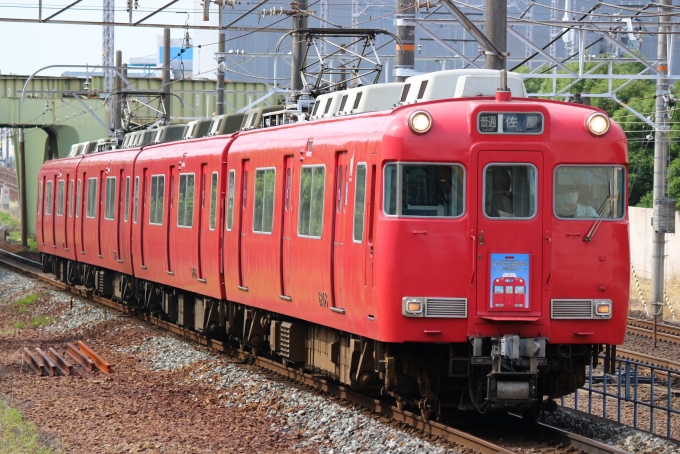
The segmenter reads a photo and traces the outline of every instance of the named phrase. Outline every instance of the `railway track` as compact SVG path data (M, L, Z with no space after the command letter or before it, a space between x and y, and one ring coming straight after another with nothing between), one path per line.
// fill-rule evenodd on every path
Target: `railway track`
M653 336L654 322L636 318L629 318L628 322L627 333L634 334L652 338ZM680 327L670 325L661 323L662 324L657 324L657 339L676 344L680 344Z
M123 314L136 317L148 324L157 326L191 342L204 346L216 352L223 353L259 367L286 379L303 384L308 387L342 399L389 418L417 429L423 433L436 436L484 454L511 454L515 452L509 447L505 447L440 422L425 420L418 415L405 409L401 410L387 401L360 394L332 381L285 366L266 357L254 355L231 343L213 339L133 308L101 297L82 287L71 287L40 271L40 263L0 250L0 265L22 274L36 278L55 287L79 296ZM564 447L565 452L573 452L574 449L589 454L621 454L626 452L615 447L552 427L540 423L531 427L532 436L549 440L551 444ZM509 418L518 419L511 415L503 415Z

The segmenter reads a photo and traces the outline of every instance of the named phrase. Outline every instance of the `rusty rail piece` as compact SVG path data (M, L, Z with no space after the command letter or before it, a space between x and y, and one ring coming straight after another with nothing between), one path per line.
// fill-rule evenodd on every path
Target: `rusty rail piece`
M66 353L70 357L83 368L90 371L94 371L95 367L95 363L87 356L75 345L71 343L68 343Z
M177 336L208 348L216 352L224 353L242 360L249 360L254 364L293 380L306 384L315 389L340 397L383 415L405 423L426 433L438 436L484 454L513 454L513 451L437 422L425 420L413 413L399 409L379 400L357 393L349 389L326 380L286 367L281 364L262 357L257 357L230 344L213 339L143 312L139 312L134 308L103 298L81 287L73 288L38 271L34 271L4 258L0 258L1 264L20 273L35 277L56 287L80 296L127 315L135 316L149 324L161 327ZM590 454L615 454L622 453L619 449L544 425L547 431L554 430L563 445L575 447Z
M54 362L43 350L39 348L34 348L45 365L45 369L51 376L55 376L57 368Z
M108 363L99 355L82 341L78 341L78 346L81 352L91 359L97 369L104 373L109 374L111 373L111 367L112 365Z
M27 349L29 348L23 348L23 358L26 362L31 368L38 376L42 376L45 371L45 366L43 362L36 356Z
M48 348L48 354L51 358L56 366L63 375L71 375L72 371L73 365L71 364L65 359L55 350L52 348Z

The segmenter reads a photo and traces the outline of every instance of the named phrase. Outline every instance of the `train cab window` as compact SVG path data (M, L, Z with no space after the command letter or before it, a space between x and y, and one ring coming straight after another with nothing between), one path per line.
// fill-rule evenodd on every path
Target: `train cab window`
M162 225L163 216L164 194L164 175L152 175L151 180L149 211L149 224L156 225Z
M105 214L104 218L107 220L114 220L115 216L115 207L116 185L117 187L116 177L107 177L106 182L106 197Z
M355 183L354 217L353 228L353 241L356 243L361 243L363 239L365 208L366 176L366 163L358 163L356 168Z
M533 165L525 164L492 164L485 167L484 178L484 214L489 218L514 218L527 219L532 218L536 215L537 205L537 171Z
M64 199L64 195L65 181L63 180L59 180L58 182L57 207L57 216L63 216Z
M48 181L46 185L45 209L45 214L47 215L51 215L52 197L53 183L52 181Z
M88 178L88 190L87 209L86 216L89 218L93 218L96 216L97 196L97 178Z
M554 210L556 217L563 219L579 218L592 219L620 219L624 217L625 203L625 168L618 166L560 166L555 170L554 185Z
M80 215L81 205L81 181L83 180L78 179L77 185L76 204L76 215L77 219Z
M124 222L128 222L129 215L130 199L130 176L126 177L125 195L124 216Z
M68 199L69 197L69 217L73 217L73 208L74 188L74 182L72 179L69 184L68 195L69 193Z
M235 170L231 170L229 173L228 188L228 196L227 215L227 219L226 228L229 232L232 230L233 220L234 203L235 181Z
M457 217L462 215L464 211L464 170L462 166L453 164L389 164L385 166L384 187L384 214L405 217Z
M193 223L194 188L195 175L193 173L189 174L180 174L179 183L178 209L177 211L178 215L177 222L178 227L192 227Z
M39 182L38 200L37 207L37 214L40 214L41 212L42 200L42 191L43 187L42 182L43 181Z
M136 175L135 180L134 192L133 211L133 222L136 223L138 222L138 213L139 199L140 183L139 185L140 177Z
M302 237L321 238L323 223L324 200L325 180L325 166L321 165L315 166L303 166L301 170L300 197L298 223L298 236Z
M215 230L216 218L217 206L216 208L218 187L217 188L218 178L218 173L214 171L211 175L211 188L210 211L210 215L209 226L210 230Z
M253 232L258 233L271 233L273 228L274 198L276 173L274 168L269 168L263 169L256 169L255 182L255 191L253 221Z

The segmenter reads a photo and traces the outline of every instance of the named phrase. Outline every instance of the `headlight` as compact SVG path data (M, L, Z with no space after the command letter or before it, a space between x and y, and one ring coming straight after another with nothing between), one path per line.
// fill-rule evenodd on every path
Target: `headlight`
M594 136L598 137L603 135L609 130L610 124L610 120L607 115L602 113L596 112L589 115L586 121L586 127L589 133Z
M432 119L431 115L427 112L422 110L418 110L411 113L408 120L409 127L413 133L420 135L427 133L430 129L432 125Z
M402 314L406 316L417 317L422 317L423 313L424 306L424 302L422 298L407 297L402 299Z

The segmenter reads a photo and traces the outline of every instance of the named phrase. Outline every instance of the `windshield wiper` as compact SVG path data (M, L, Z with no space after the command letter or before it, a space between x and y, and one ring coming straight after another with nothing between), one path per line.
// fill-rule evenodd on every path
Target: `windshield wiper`
M595 233L599 227L602 221L605 210L609 207L611 213L613 213L615 197L612 197L612 190L611 183L610 181L609 189L609 193L607 197L600 208L597 214L598 218L594 223L590 229L587 234L583 239L584 242L588 242L591 241ZM606 203L609 202L609 204Z

